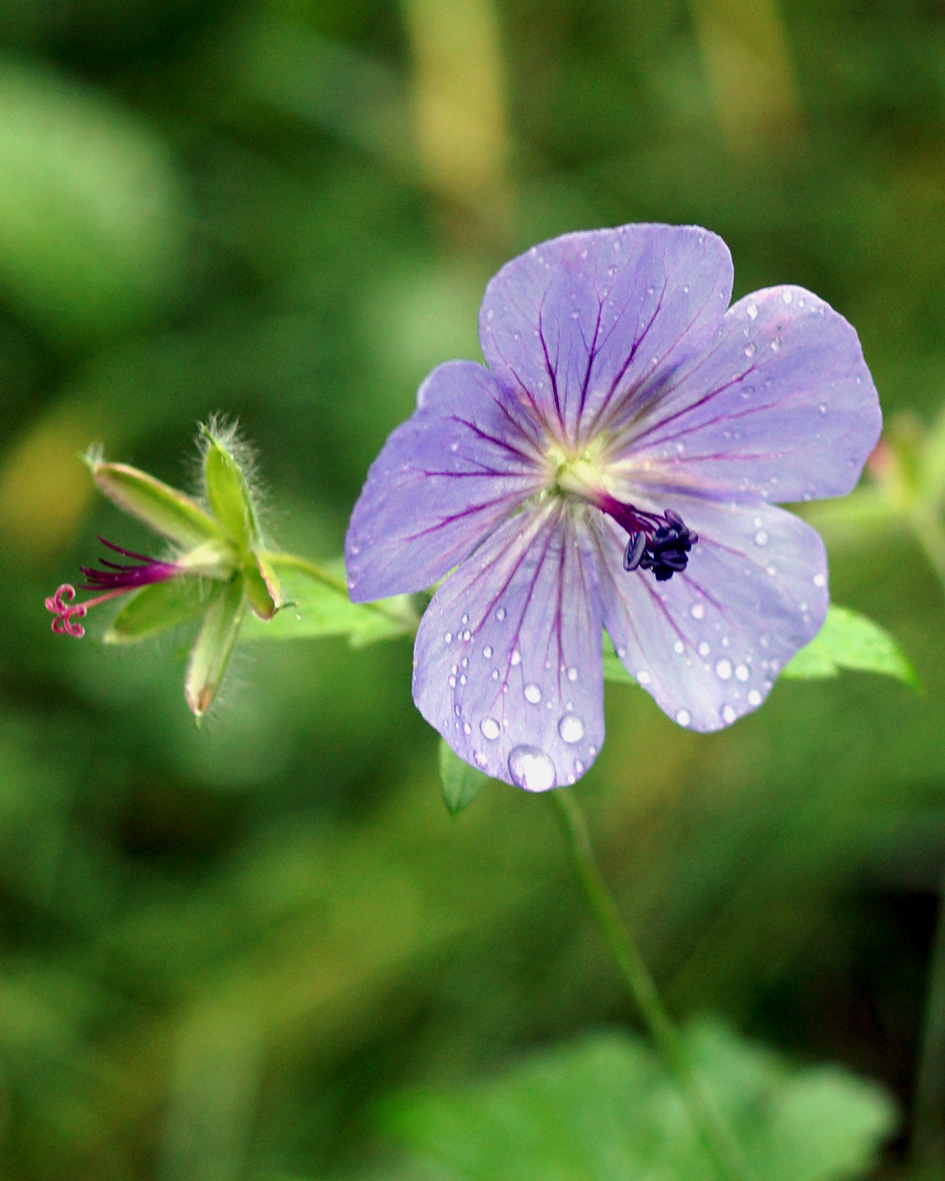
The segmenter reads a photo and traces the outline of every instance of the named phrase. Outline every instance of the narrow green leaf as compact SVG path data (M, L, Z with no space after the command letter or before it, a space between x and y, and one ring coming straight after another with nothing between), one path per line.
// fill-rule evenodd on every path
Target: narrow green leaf
M518 1181L610 1181L617 1178L663 1178L681 1181L716 1181L719 1175L695 1129L679 1087L641 1038L612 1032L535 1054L496 1078L456 1091L407 1097L386 1105L387 1127L445 1181L490 1181L511 1177ZM744 1040L717 1023L703 1022L685 1032L686 1047L703 1086L744 1149L753 1176L764 1181L851 1181L869 1174L896 1121L894 1103L881 1088L836 1067L795 1067L770 1049Z
M215 516L240 549L246 549L258 539L258 529L255 512L247 482L239 465L222 440L205 427L206 446L204 457L204 475L207 497Z
M185 683L185 695L189 708L199 720L210 706L218 689L236 641L245 612L244 579L239 573L227 583L219 585L212 593L201 628L191 652Z
M191 498L158 480L149 474L126 464L106 462L93 455L88 460L97 488L119 508L140 520L156 532L187 548L195 547L209 541L223 541L225 536L217 523Z
M843 607L830 605L824 626L815 638L795 655L780 675L790 679L814 679L836 676L842 668L870 672L894 677L918 689L919 683L915 670L892 636L879 625L866 617Z
M468 764L453 752L445 740L441 739L439 745L439 768L443 798L447 808L455 817L473 802L489 778L485 773Z
M197 617L207 606L207 596L202 594L198 578L189 577L145 586L130 596L103 638L106 643L128 643L143 639L172 628Z
M368 604L353 604L348 596L341 559L320 566L286 554L266 553L261 556L278 578L286 607L267 622L252 616L246 620L241 639L246 640L287 640L345 634L354 646L415 632L417 620L407 595Z

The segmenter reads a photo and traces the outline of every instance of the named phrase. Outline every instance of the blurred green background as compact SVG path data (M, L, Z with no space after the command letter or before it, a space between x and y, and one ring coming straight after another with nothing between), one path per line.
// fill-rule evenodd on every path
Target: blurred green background
M511 255L556 232L643 220L699 223L723 235L735 256L737 295L781 281L812 287L857 326L887 413L931 422L945 399L945 3L934 0L242 0L0 0L0 1129L0 1176L18 1181L251 1181L416 1177L375 1127L376 1103L406 1086L466 1082L529 1049L632 1020L627 1003L576 896L554 821L541 800L495 783L454 823L439 800L435 737L411 707L407 640L353 652L338 640L243 648L210 723L196 733L182 698L183 643L120 652L52 636L42 599L97 554L96 533L148 553L154 540L95 496L78 455L91 441L177 485L192 482L193 426L215 410L237 416L260 450L277 542L316 558L336 556L366 468L436 362L478 354L475 319L485 281ZM870 534L828 518L834 598L889 626L914 658L927 695L866 675L777 686L763 711L709 738L674 728L642 692L609 686L607 746L580 790L609 877L675 1012L720 1011L738 1028L807 1061L836 1061L887 1084L908 1108L945 841L945 601L918 548L905 536ZM903 1139L891 1144L882 1177L897 1177Z

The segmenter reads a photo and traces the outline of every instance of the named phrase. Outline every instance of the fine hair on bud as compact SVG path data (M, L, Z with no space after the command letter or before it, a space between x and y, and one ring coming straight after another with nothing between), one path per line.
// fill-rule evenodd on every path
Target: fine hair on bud
M204 507L208 506L208 496L204 475L204 464L208 448L214 443L229 455L239 470L244 482L260 534L266 535L265 527L268 516L266 501L267 492L260 475L257 450L243 435L238 421L221 412L215 412L203 423L199 424L196 439L198 454L197 480L200 489L199 498Z

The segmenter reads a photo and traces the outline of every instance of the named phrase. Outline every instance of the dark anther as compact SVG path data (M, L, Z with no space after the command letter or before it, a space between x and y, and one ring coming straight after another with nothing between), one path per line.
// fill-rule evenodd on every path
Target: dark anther
M631 571L638 569L651 571L658 582L667 581L675 574L686 569L691 549L698 540L698 535L688 529L680 515L667 508L662 516L621 505L619 513L604 508L630 533L623 560L624 570Z

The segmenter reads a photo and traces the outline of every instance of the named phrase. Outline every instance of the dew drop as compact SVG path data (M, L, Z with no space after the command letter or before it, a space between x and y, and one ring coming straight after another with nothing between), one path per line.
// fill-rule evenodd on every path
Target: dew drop
M486 659L490 659L493 654L493 648L489 645L487 645L482 649L483 655Z
M758 309L756 305L752 303L747 305L746 311L749 318L753 320L757 317L758 313Z
M493 718L489 717L480 722L480 730L485 738L491 741L497 739L501 731L500 724Z
M744 664L738 664L735 669L735 675L738 680L745 683L749 678L750 673L748 667Z
M463 730L466 735L471 734L471 726L468 722L463 724Z
M761 692L757 689L753 689L748 692L747 698L748 702L751 706L756 707L761 704L762 698Z
M496 610L495 614L497 621L501 622L505 620L507 613L505 607L500 607Z
M576 667L570 667L567 671L567 679L572 683L578 680L578 671Z
M781 342L779 338L775 338L771 343L771 350L776 353L780 351L781 346Z
M787 305L791 304L792 300L792 293L789 291L785 291L782 296L783 302Z
M512 667L516 666L520 664L522 659L520 651L517 649L512 649L510 653L509 662Z
M769 536L767 532L763 530L759 530L755 533L754 540L758 546L765 546L769 540Z
M684 709L680 709L675 715L675 719L678 724L685 727L690 725L691 721L691 717L690 712Z
M463 641L468 642L471 638L471 632L467 629L462 633L462 637Z
M473 753L473 758L475 762L481 769L485 769L488 765L488 761L485 755L480 750Z
M464 627L467 623L468 625L469 618L468 614L463 614L461 618L461 623Z
M700 656L705 657L709 655L710 649L710 645L705 641L701 641L698 646L698 651Z
M755 355L756 349L756 345L752 342L745 346L744 351L745 356L750 359Z
M642 687L651 683L651 677L647 670L639 670L636 674L636 680Z
M674 643L673 647L675 652L678 654L683 654L685 648L684 644L682 640L677 639Z
M534 683L530 683L524 686L523 692L526 700L532 704L538 704L541 700L542 695L540 687Z
M732 664L728 659L722 658L715 664L715 670L720 679L725 680L729 679L732 674Z
M585 734L585 726L581 718L573 714L564 714L559 722L558 729L561 738L565 743L573 744L582 740Z
M456 679L455 675L450 675L448 678L448 684L450 688L455 688L456 684Z
M722 715L723 719L726 724L732 724L736 719L736 714L734 708L730 705L725 705L722 710Z
M690 610L690 613L693 618L698 620L704 618L705 614L705 604L698 602L693 604Z
M459 678L459 682L460 686L465 686L467 683L467 678L465 674L461 674Z
M444 633L444 641L447 645L451 643L453 639L453 634L450 630Z
M820 588L824 587L826 584L826 576L822 573L817 573L813 578L813 584Z
M539 792L549 790L556 785L556 771L551 758L539 748L524 744L513 747L508 760L508 768L513 782L528 791Z

